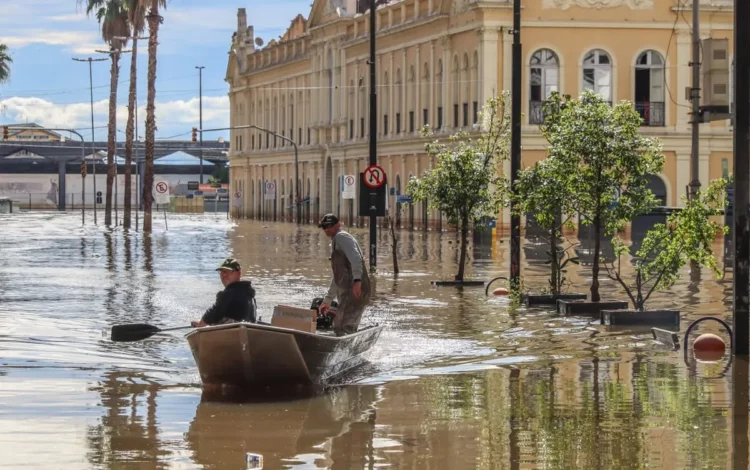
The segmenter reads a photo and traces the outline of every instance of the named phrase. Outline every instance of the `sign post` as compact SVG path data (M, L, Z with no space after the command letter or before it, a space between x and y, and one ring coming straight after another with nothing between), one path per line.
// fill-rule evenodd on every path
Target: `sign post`
M355 199L355 175L343 175L341 181L341 185L342 199Z
M170 190L169 186L167 182L163 180L156 180L154 183L154 201L157 205L164 205L163 209L164 211L165 227L168 231L168 226L166 212L166 207L170 201Z

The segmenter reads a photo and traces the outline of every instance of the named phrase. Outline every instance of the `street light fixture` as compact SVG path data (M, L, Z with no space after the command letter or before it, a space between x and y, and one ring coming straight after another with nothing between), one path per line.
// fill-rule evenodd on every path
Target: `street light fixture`
M209 129L199 129L200 132L209 132L227 130L233 130L254 129L274 136L289 143L294 147L295 173L295 193L296 203L295 201L297 215L296 219L298 224L301 224L301 214L299 192L298 152L298 147L294 140L264 128L254 125L242 125L238 126L233 126L221 128Z
M93 59L91 56L86 59L73 58L71 59L77 62L88 62L89 65L90 91L91 127L91 145L93 168L94 210L94 218L95 226L97 223L97 214L96 181L96 153L94 147L95 134L94 133L94 121L93 96L92 62L100 62L108 60L106 59Z

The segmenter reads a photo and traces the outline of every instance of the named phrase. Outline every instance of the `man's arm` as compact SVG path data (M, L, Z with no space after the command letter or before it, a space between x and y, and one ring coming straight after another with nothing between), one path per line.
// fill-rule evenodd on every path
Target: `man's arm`
M333 300L337 298L339 289L335 282L335 278L332 276L331 282L328 290L324 298L323 303L330 305Z
M342 250L346 256L351 266L353 279L361 280L362 276L363 257L353 236L349 234L345 235L337 236L336 246Z
M217 296L217 300L204 314L201 319L204 323L209 324L214 324L219 322L225 315L227 307L228 297L225 292L220 292Z

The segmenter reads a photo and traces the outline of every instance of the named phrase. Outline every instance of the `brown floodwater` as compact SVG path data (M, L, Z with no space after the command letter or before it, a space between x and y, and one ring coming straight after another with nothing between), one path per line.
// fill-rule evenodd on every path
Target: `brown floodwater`
M31 212L0 217L0 468L187 468L241 469L247 452L262 454L266 468L412 468L417 469L592 468L732 468L735 448L732 430L732 379L727 358L714 363L684 362L682 354L653 342L647 329L607 328L586 317L561 317L548 308L512 308L508 298L485 297L484 288L435 288L430 280L451 278L457 269L456 233L400 232L400 275L392 276L390 245L384 233L380 241L377 293L362 322L387 325L364 367L342 378L330 390L307 397L276 391L252 398L218 397L205 394L182 331L134 343L112 343L106 334L112 324L144 322L166 327L185 325L202 314L221 287L214 269L227 255L237 257L255 286L261 315L269 316L275 304L306 306L324 292L329 280L328 239L315 227L272 222L229 221L222 215L169 215L168 231L158 216L152 236L94 227L92 219L82 228L79 214ZM682 310L682 332L696 318L712 314L731 321L731 276L717 281L708 270L690 274L688 268L673 289L656 293L648 306ZM485 280L508 273L508 240L495 240L485 233L471 244L468 276ZM524 245L523 275L525 286L539 289L546 285L543 242L529 238ZM572 291L588 291L592 242L583 237L577 251L583 263L568 270ZM603 298L627 299L612 281L602 279ZM367 228L351 230L366 247ZM723 242L718 240L715 249L724 269ZM711 323L700 329L726 335Z

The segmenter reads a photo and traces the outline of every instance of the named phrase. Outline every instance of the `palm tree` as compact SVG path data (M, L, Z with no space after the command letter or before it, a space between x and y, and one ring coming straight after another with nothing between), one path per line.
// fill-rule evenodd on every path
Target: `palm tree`
M9 54L9 50L7 45L0 43L0 84L8 80L10 75L10 65L13 61Z
M121 39L129 34L128 17L123 0L87 0L87 15L94 13L101 26L102 38L110 47L111 68L109 110L107 163L108 167L106 187L105 216L105 225L109 226L112 222L112 189L115 176L115 164L114 160L115 154L116 126L117 90L119 75L119 58L126 40Z
M166 0L151 0L149 13L147 17L149 28L148 63L148 82L146 128L144 185L142 198L144 206L144 224L143 229L145 233L151 232L152 226L152 219L151 212L153 201L153 182L154 142L156 126L155 119L155 83L156 77L158 28L163 19L159 14L159 6L166 8Z
M129 229L131 225L131 197L132 185L131 179L132 171L131 167L132 163L135 121L134 117L137 86L137 57L138 39L145 28L145 17L146 9L141 0L127 0L126 7L128 14L128 20L131 33L132 43L132 49L130 73L130 84L128 104L128 115L126 129L125 164L125 191L123 226L124 229Z

